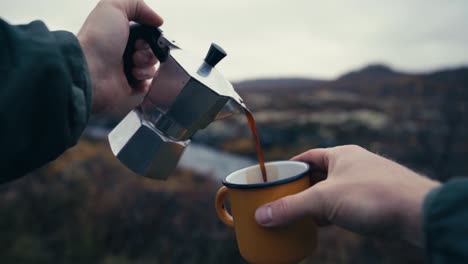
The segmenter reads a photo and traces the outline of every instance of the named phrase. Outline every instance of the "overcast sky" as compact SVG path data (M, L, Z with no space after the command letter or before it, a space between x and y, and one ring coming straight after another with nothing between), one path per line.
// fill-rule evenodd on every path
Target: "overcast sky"
M386 1L364 0L325 0L321 1L303 0L147 0L148 4L160 13L165 19L164 31L180 44L183 48L204 56L211 42L219 43L228 53L228 57L217 66L231 80L249 79L260 77L291 77L334 78L348 71L376 62L385 63L399 70L418 71L425 71L468 64L468 0L400 0ZM87 15L95 5L97 1L85 0L0 0L0 17L12 23L23 23L36 19L42 19L52 29L63 29L77 32Z

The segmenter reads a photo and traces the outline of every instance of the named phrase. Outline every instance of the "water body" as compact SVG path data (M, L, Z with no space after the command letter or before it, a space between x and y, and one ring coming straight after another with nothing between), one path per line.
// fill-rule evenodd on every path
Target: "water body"
M242 156L228 153L203 145L191 143L186 149L178 165L180 168L192 170L203 175L209 175L217 179L222 179L232 172L251 165L257 164L256 160Z

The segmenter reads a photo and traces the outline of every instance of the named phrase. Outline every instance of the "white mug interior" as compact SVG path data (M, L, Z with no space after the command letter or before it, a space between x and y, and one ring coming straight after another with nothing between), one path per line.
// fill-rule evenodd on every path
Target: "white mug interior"
M276 161L265 163L266 170L267 174L267 181L268 183L286 179L300 175L305 173L309 170L309 166L307 163L298 161ZM239 185L248 185L255 184L264 183L259 165L254 165L234 172L227 176L225 180L228 183Z

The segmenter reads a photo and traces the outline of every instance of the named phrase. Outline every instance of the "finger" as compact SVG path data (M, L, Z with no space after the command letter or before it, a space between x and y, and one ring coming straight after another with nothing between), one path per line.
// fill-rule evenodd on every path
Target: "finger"
M307 215L313 216L319 224L327 224L328 222L323 210L324 206L324 200L319 193L324 183L320 183L304 191L293 195L287 196L258 208L255 213L255 218L258 224L269 227L286 225Z
M138 81L133 85L131 95L141 94L145 94L148 93L149 90L151 85L152 79L145 79L147 80Z
M145 49L143 50L139 50L134 52L133 57L133 62L136 67L140 68L144 68L154 66L156 65L158 61L151 50L149 49Z
M135 43L135 50L141 50L150 49L150 47L148 43L142 39L137 39Z
M155 75L157 71L157 67L155 65L150 67L140 68L136 67L132 69L132 74L135 79L139 81L148 79L152 79Z
M163 24L163 19L155 12L142 0L124 1L128 5L126 10L127 12L128 19L132 21L150 26L158 27Z
M319 148L315 149L312 149L296 156L291 159L301 161L310 162L316 165L322 169L323 170L327 171L329 166L330 154L330 149L326 148Z

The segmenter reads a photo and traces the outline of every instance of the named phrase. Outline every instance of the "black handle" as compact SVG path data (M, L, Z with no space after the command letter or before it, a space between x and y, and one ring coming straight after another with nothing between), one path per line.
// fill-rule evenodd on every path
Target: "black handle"
M138 81L133 77L132 72L132 68L134 68L133 58L133 54L135 50L135 46L136 40L141 39L145 40L151 48L154 54L162 64L167 59L168 55L169 47L162 48L158 45L158 41L162 33L162 31L158 28L138 24L134 24L130 26L129 37L124 53L123 57L124 67L124 72L127 78L128 82L131 86Z

